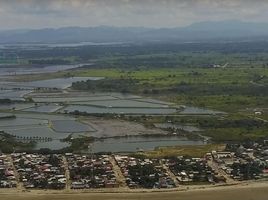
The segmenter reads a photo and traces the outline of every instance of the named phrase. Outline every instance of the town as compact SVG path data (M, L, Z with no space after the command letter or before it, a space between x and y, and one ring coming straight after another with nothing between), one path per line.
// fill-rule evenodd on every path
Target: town
M0 188L15 188L31 190L32 189L77 190L82 189L115 188L144 189L171 189L194 185L213 185L236 184L251 180L266 180L268 177L268 145L266 140L261 143L250 142L242 144L227 144L224 151L215 151L207 152L202 158L195 158L187 156L181 156L165 158L145 158L139 155L115 154L106 155L92 154L76 154L70 153L62 154L51 154L47 155L24 153L0 154Z

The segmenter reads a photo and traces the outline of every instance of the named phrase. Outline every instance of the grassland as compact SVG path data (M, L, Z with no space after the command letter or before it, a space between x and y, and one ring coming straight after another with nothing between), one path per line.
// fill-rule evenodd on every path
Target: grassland
M115 69L93 69L74 72L76 76L104 76L110 79L131 79L137 81L138 89L133 93L147 94L148 91L151 95L155 94L149 91L153 89L156 91L159 98L181 104L199 106L231 112L247 107L263 107L267 106L268 98L265 89L267 89L267 85L263 84L258 85L258 77L268 77L268 68L239 68L236 67L232 68L218 69L210 68L191 68L169 69L145 69L137 71L126 71Z
M198 157L202 157L208 152L210 152L214 150L219 151L219 150L223 150L225 149L225 145L221 144L210 144L208 145L204 145L196 146L198 145L192 146L186 146L166 147L160 147L153 151L149 151L144 153L137 153L137 155L144 156L151 158L160 158L176 156L183 156Z

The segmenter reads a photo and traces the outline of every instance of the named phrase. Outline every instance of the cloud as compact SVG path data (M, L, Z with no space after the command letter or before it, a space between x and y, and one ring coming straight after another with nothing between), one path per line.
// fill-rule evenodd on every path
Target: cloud
M97 26L102 25L125 26L167 27L184 26L195 22L211 20L223 20L234 19L246 21L260 21L265 22L268 18L268 1L264 0L175 0L0 0L0 29L29 28L55 27L70 26Z

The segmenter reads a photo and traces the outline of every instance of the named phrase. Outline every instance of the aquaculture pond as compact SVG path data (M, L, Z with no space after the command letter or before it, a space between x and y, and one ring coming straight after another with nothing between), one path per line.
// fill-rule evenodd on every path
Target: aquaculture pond
M91 101L97 101L110 100L114 100L117 98L110 96L75 96L75 93L73 97L71 97L62 95L61 97L46 96L40 97L33 97L33 100L36 102L52 102L56 103L65 102L72 103L76 102L80 102L82 103L80 104L85 104L89 103L89 105Z
M87 102L88 105L98 106L105 107L109 107L126 108L164 108L162 107L166 108L169 106L166 104L155 103L149 102L141 101L125 99L120 99L116 100L109 100L95 101ZM83 104L82 102L78 102L75 104Z
M9 128L5 128L4 131L11 135L13 135L20 139L45 140L46 138L53 139L62 139L68 137L69 133L59 133L54 131L46 126L41 125L39 126L35 126L21 127Z
M101 107L89 106L75 105L72 105L65 107L62 112L66 113L67 112L68 113L76 111L89 113L90 114L102 114L106 113L125 114L172 114L176 113L177 109L173 108L125 108Z
M9 89L5 90L0 90L0 99L8 99L16 101L23 101L26 100L22 97L25 97L23 96L30 93L32 91L28 90L12 90ZM2 85L1 87L3 87Z
M55 92L41 93L35 92L30 94L29 96L36 102L55 102L53 103L67 102L73 104L94 104L102 106L120 106L120 108L123 104L125 108L131 106L136 107L140 106L142 107L146 106L153 107L160 107L164 106L171 105L170 103L156 100L152 99L145 98L138 96L130 94L112 93L103 93L99 92L95 93L87 92L67 91L63 92Z
M7 87L22 88L45 88L54 88L63 89L67 88L71 86L73 82L83 81L90 80L99 80L103 78L97 77L73 77L71 78L60 78L44 80L37 81L23 82L2 82L3 87Z
M55 139L51 141L41 141L37 143L36 144L35 149L37 150L47 148L53 150L57 150L68 147L69 146L71 145L69 143L60 141L60 140Z
M158 147L172 146L193 145L200 145L204 144L204 141L198 140L190 140L184 137L176 136L149 136L145 137L141 136L135 136L131 137L111 138L110 138L98 141L95 141L92 146L93 151L97 153L98 152L133 152L141 150L153 150Z
M0 104L0 110L21 110L33 107L35 105L32 103L12 103L10 104Z
M134 137L111 138L104 139L96 141L92 143L92 150L94 153L105 152L134 152L142 150L153 150L158 147L176 146L191 145L202 145L206 142L199 140L190 140L186 138L177 136L157 136L159 137L149 136L145 137L141 136L132 136ZM38 142L35 149L45 148L49 148L53 150L57 150L69 146L71 144L62 142L56 139L55 140L49 141Z
M63 107L55 104L50 104L48 105L39 105L29 108L23 110L23 111L34 112L49 113L55 112Z
M89 132L96 131L95 129L88 125L80 122L79 121L71 120L53 120L52 122L51 120L52 126L52 128L57 132L65 132L72 133Z
M56 115L34 114L18 114L16 113L14 118L6 118L0 119L0 130L4 131L10 134L15 136L19 139L23 139L44 140L48 138L51 139L61 139L65 138L71 134L68 132L63 132L65 131L58 132L50 128L50 121L55 120L75 120L71 117L67 117ZM6 113L2 113L2 115L4 114Z
M2 119L11 118L15 116L13 114L5 113L0 113L0 119Z
M16 129L14 128L18 127L32 125L39 125L48 124L48 120L44 119L40 119L26 118L14 117L16 118L9 118L1 119L0 122L0 129L4 127L12 128Z
M77 68L81 67L84 65L91 65L89 64L76 64L72 65L52 65L36 67L26 66L10 66L6 67L4 66L0 66L0 76L14 75L31 74L48 73L62 71Z

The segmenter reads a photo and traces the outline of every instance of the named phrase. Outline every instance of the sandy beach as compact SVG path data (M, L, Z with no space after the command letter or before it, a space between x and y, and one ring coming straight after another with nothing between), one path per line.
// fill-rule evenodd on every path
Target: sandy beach
M42 191L38 190L27 192L23 192L15 190L0 190L0 194L1 200L64 200L83 200L87 199L102 200L126 200L124 199L133 200L151 199L154 200L234 200L238 199L249 200L267 200L268 196L268 182L260 182L256 183L250 183L241 185L227 186L204 188L191 189L186 191L163 191L153 192L145 191L141 192L137 191L127 192L95 192L75 191L71 192L61 191Z

